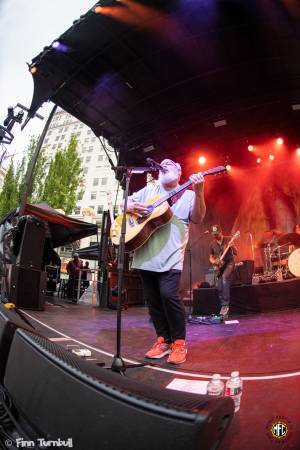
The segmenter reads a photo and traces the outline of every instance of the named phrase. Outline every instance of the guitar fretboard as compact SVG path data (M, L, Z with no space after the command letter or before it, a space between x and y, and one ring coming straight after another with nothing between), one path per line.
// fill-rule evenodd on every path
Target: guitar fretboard
M193 181L189 180L188 181L181 185L177 187L169 193L163 195L162 197L152 204L152 207L155 208L159 206L166 201L167 201L192 185ZM219 166L202 172L203 177L204 176L211 175L215 175L219 173L226 172L226 168L223 166Z

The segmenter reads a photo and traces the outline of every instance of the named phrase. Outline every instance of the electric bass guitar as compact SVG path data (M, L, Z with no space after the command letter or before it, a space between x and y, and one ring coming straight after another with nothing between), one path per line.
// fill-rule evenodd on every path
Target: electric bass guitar
M145 203L148 212L141 217L131 213L126 213L125 253L134 251L143 245L157 229L166 224L170 221L173 215L169 202L194 183L190 180L168 193L163 195L158 195L147 200ZM123 214L121 214L115 219L111 229L111 240L114 245L118 246L120 241ZM226 171L226 167L219 166L202 172L203 176L219 174Z
M240 237L240 231L237 231L231 238L225 248L223 252L219 258L217 258L217 263L216 261L213 265L215 273L215 275L218 279L220 277L225 269L224 266L225 264L224 259L232 243L239 237Z

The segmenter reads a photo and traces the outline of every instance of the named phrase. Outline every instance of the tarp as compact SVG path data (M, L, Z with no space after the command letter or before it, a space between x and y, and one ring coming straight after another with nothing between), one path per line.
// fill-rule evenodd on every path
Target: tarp
M46 222L47 226L47 231L46 238L52 242L53 248L82 239L82 238L97 234L97 225L72 218L58 212L45 203L33 205L29 203L25 205L24 215L30 215ZM19 214L19 208L15 208L8 213L0 222L0 242L3 238L3 234L16 225Z
M76 250L80 258L84 259L93 260L98 260L99 254L99 244L94 244L90 246Z

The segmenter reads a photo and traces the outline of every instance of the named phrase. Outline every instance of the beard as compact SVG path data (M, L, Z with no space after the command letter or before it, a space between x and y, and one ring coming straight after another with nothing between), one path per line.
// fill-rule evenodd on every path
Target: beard
M178 180L179 176L177 171L173 170L165 173L159 172L159 176L158 179L160 183L164 185L166 184L173 183L173 182Z

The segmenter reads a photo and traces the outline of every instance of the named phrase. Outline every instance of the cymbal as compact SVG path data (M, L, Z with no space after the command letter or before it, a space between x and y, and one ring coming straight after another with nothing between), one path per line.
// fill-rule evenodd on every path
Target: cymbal
M288 233L283 235L278 239L278 243L281 244L289 244L293 245L298 246L300 247L300 234L296 233Z
M263 235L264 240L265 239L272 238L276 236L280 236L283 235L283 231L279 229L273 229L271 230L265 231Z

